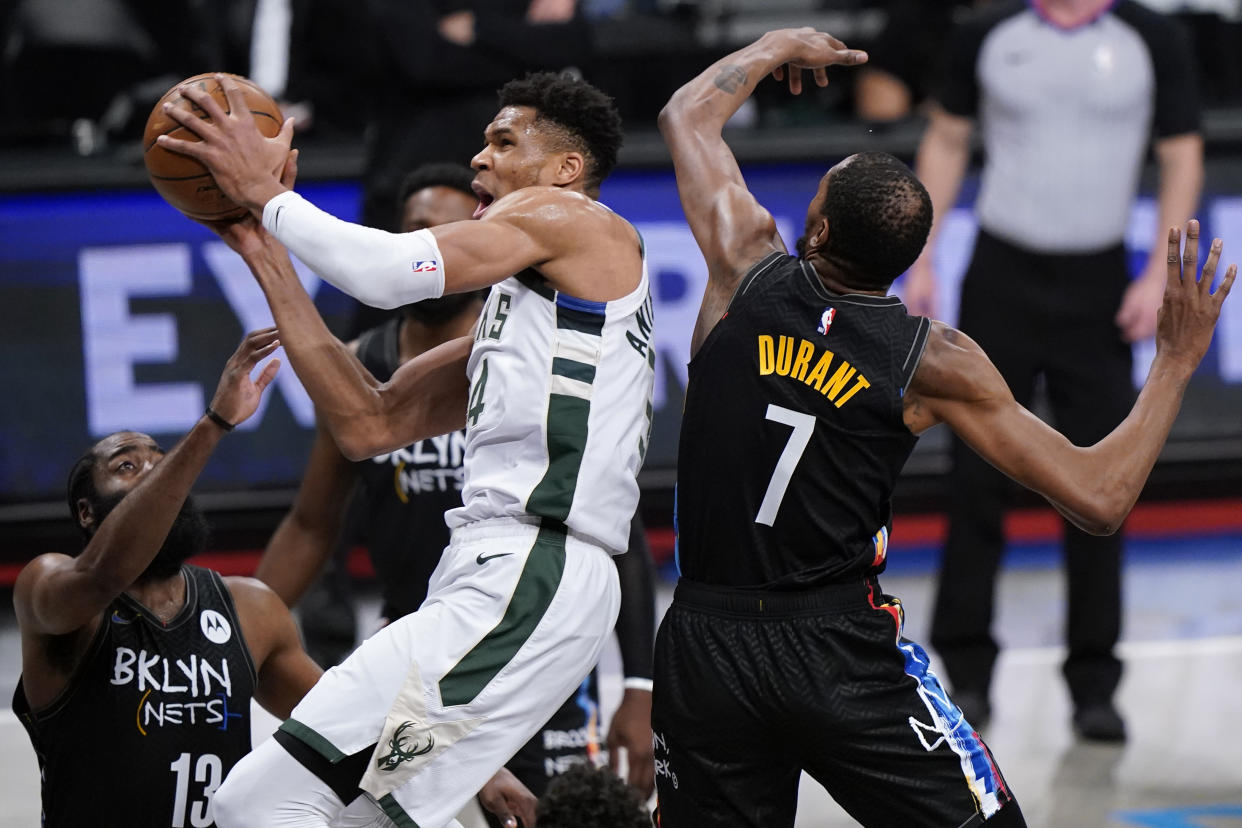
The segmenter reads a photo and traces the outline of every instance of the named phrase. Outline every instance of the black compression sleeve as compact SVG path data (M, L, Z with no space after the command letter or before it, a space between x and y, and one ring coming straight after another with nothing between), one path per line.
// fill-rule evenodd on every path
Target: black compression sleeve
M614 557L620 579L621 603L616 629L625 678L651 679L653 672L653 649L655 620L654 597L655 570L642 521L636 514L631 524L628 552Z

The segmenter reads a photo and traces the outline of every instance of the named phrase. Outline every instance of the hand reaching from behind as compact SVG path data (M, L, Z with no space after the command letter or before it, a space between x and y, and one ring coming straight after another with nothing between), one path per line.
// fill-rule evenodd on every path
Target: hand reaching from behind
M255 412L264 391L275 377L280 366L280 359L274 359L265 366L258 377L251 378L251 373L258 362L273 353L280 344L277 329L273 327L254 331L248 334L227 362L210 405L212 410L231 425L235 426L246 420Z
M1179 257L1179 242L1182 234L1175 228L1170 229L1168 240L1168 274L1163 303L1158 314L1156 335L1157 355L1181 362L1191 372L1198 366L1209 346L1222 305L1235 280L1237 267L1231 263L1215 294L1210 291L1223 246L1221 239L1214 239L1200 275L1196 277L1198 262L1199 224L1195 219L1186 224L1184 249Z
M645 690L626 689L621 703L613 714L607 737L609 753L609 764L614 773L619 772L621 748L625 750L627 758L627 780L645 799L650 797L655 787L655 776L651 722L651 693Z
M481 805L498 819L504 828L519 828L519 823L524 828L535 828L537 799L530 790L507 769L503 767L481 789L478 796Z

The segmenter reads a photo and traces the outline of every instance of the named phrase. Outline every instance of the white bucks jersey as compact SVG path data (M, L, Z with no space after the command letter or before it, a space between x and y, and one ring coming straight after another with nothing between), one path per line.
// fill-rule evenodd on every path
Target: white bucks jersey
M468 407L463 506L445 515L450 528L486 518L526 515L558 520L616 553L626 550L631 519L638 502L637 476L650 438L655 357L652 345L652 309L645 258L640 284L630 295L607 303L582 300L555 292L540 275L531 269L493 286L477 326L468 371L471 382Z

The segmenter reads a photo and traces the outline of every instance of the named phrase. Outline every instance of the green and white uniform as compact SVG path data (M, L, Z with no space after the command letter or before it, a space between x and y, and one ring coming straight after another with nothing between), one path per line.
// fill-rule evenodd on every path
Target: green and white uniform
M449 823L506 759L516 752L575 690L596 661L616 618L621 597L611 553L624 551L638 496L636 477L649 441L654 370L651 305L645 261L640 283L630 295L604 304L556 294L533 270L494 285L478 324L469 370L471 376L462 507L447 514L453 538L431 579L428 597L420 609L381 630L338 667L326 673L282 728L334 763L375 746L361 785L397 825L436 828Z
M626 551L630 520L638 502L637 474L645 454L651 426L654 353L651 346L652 314L645 263L640 286L627 297L607 303L586 301L556 293L532 270L494 285L479 321L468 366L471 382L467 421L463 507L447 512L448 526L456 528L477 520L508 516L535 516L557 521L615 553Z

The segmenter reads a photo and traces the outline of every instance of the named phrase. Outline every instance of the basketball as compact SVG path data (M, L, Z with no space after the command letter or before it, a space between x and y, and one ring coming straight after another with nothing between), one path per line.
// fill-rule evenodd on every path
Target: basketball
M225 220L243 216L246 210L233 202L220 190L209 171L197 160L165 149L156 143L158 135L169 135L184 140L199 141L198 137L163 112L164 103L191 110L202 119L208 119L207 114L180 93L187 84L194 84L214 98L225 112L229 112L229 105L223 88L214 76L218 73L205 73L188 78L175 85L157 102L147 121L143 136L144 162L153 186L168 203L189 217L202 220ZM267 93L248 79L237 75L229 75L240 87L245 101L261 133L270 139L279 133L283 120L279 107Z

